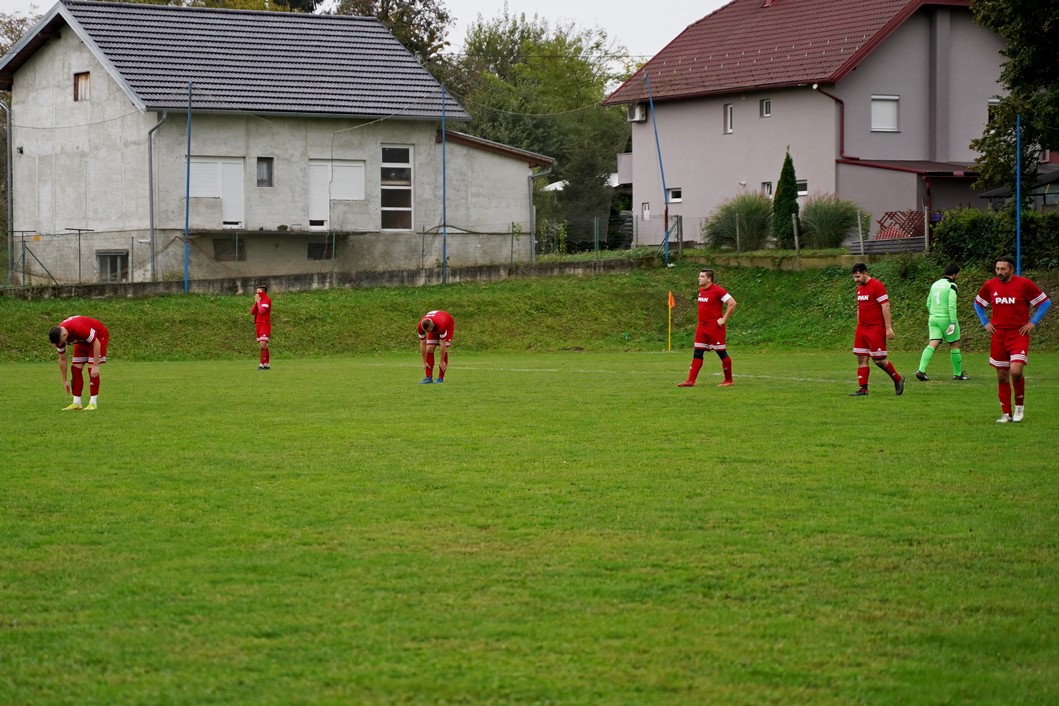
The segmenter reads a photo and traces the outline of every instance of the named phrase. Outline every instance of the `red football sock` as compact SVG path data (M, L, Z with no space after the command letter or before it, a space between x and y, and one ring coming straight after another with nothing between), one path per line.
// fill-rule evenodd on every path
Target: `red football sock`
M721 361L723 374L724 374L724 380L730 383L733 379L732 374L732 360L730 356Z
M101 379L101 373L100 376L93 378L90 377L90 395L95 396L99 394L100 383Z
M858 385L862 388L867 389L870 370L869 366L865 365L866 366L859 366L857 370L857 377Z
M73 396L80 397L82 394L84 386L83 372L83 368L79 366L73 366L71 369L71 387Z
M696 380L700 370L703 365L703 359L699 358L693 358L688 377L688 381L694 383Z
M1007 414L1011 414L1012 410L1011 399L1011 385L1007 382L1002 383L998 383L998 396L1002 409L1002 413Z
M901 379L899 375L891 362L887 360L887 362L883 369L891 378L896 381Z
M433 377L433 370L435 363L435 357L434 352L429 352L426 357L425 370L425 377Z
M1024 404L1025 377L1022 377L1012 379L1014 394L1014 404L1020 406Z

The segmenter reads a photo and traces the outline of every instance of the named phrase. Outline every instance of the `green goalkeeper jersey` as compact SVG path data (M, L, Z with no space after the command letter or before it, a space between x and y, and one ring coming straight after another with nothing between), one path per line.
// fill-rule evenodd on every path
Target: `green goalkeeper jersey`
M927 309L931 318L946 319L951 323L957 323L957 284L949 278L941 278L931 286L927 302Z

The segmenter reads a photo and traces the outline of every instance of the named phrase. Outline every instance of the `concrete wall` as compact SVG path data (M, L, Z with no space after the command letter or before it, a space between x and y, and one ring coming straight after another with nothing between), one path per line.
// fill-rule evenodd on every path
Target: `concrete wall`
M454 143L444 146L444 170L437 122L388 120L376 122L303 117L193 114L191 157L239 162L242 173L242 228L222 230L222 198L192 197L188 211L192 268L198 276L213 277L423 267L447 255L449 266L530 260L530 166L524 161ZM134 281L182 275L184 226L187 136L186 114L142 114L70 28L64 28L59 38L43 46L16 74L13 93L13 144L23 151L14 155L14 230L45 234L28 245L27 280L92 281L99 277L97 251L128 250ZM309 160L350 160L364 163L364 198L329 201L327 224L314 231L309 222ZM383 146L409 146L413 161L413 221L410 230L381 230L381 163ZM237 237L246 244L246 260L228 261L215 259L213 239ZM147 135L154 127L154 249L158 257L152 269ZM307 244L329 239L336 230L334 258L323 261L308 259ZM90 100L73 101L73 75L87 70L91 76ZM272 187L257 187L257 157L272 158L275 176ZM67 228L92 229L77 242ZM450 236L441 238L443 218Z

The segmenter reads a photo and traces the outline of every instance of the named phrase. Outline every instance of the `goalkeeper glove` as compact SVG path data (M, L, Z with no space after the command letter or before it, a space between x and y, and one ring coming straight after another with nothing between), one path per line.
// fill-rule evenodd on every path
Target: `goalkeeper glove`
M955 324L950 324L946 330L946 335L949 336L953 334L955 329Z

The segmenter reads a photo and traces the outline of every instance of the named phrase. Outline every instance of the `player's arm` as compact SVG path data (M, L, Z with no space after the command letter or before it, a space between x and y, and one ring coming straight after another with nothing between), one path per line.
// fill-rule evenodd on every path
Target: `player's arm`
M1037 326L1045 314L1051 306L1051 300L1047 298L1038 304L1030 322L1023 326L1020 330L1020 335L1026 335L1030 331Z
M68 362L65 352L60 352L58 355L58 363L61 375L61 380L64 388L67 394L72 394L71 386L68 380Z
M718 320L718 325L724 326L737 307L737 302L730 294L725 302L724 314L722 318Z
M951 324L956 324L958 321L958 313L957 309L958 291L956 286L954 283L949 290L948 303L949 320Z
M98 336L94 338L92 345L92 357L89 362L89 372L90 378L98 378L100 373L99 369L101 354L101 344Z
M427 346L425 337L421 337L419 342L420 342L421 357L425 364L427 357Z
M886 332L886 338L891 338L895 335L892 328L891 311L890 302L888 300L881 303L881 310Z
M991 333L995 332L995 328L992 325L986 312L986 307L980 296L975 298L974 306L975 312L984 328Z

